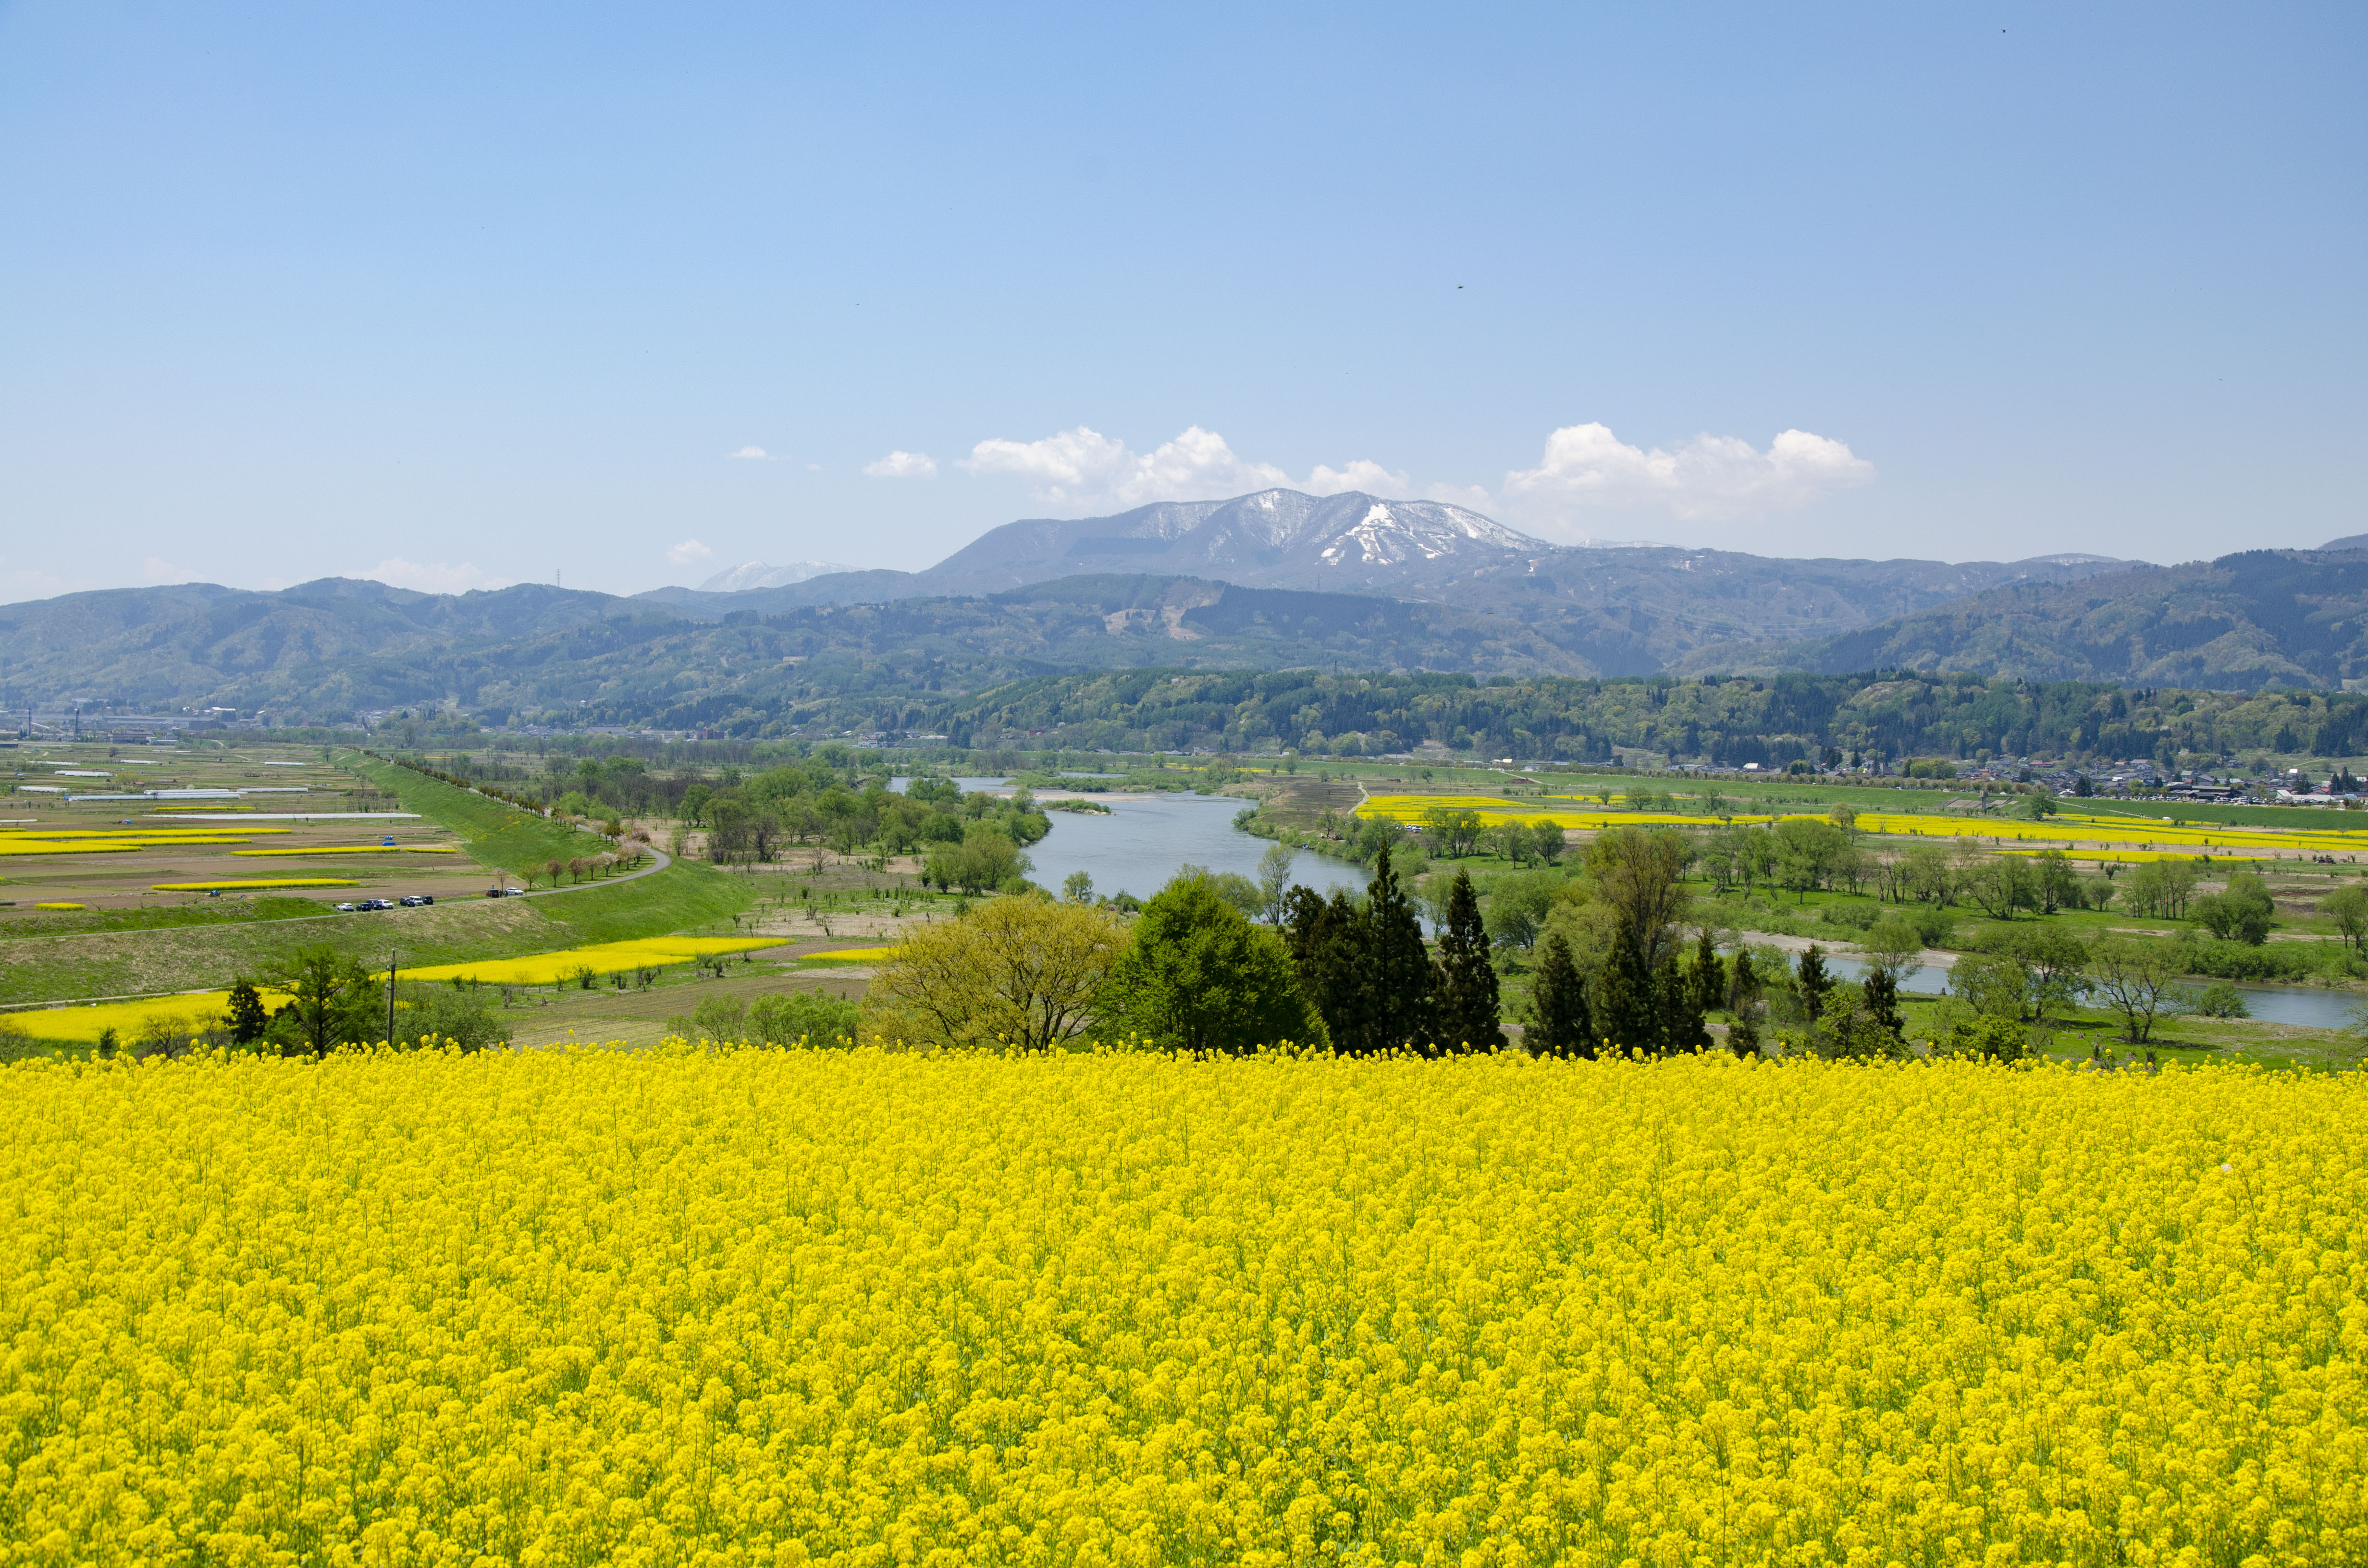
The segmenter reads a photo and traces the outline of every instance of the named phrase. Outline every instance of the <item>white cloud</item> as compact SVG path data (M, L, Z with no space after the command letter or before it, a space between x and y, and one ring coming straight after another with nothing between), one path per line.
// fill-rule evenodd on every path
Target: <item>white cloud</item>
M42 571L8 566L6 556L0 556L0 603L13 603L54 597L67 591L67 585L64 579Z
M454 594L479 589L489 589L506 585L506 580L493 579L471 563L417 563L395 556L382 561L374 567L350 574L360 578L376 581L393 586L431 593Z
M894 478L935 478L938 472L937 462L928 454L893 450L884 457L863 466L862 472L872 477Z
M197 574L151 554L144 558L142 563L142 583L147 585L176 585L197 581Z
M1875 468L1840 442L1794 428L1784 431L1762 452L1740 437L1700 435L1672 449L1641 448L1622 442L1600 422L1558 428L1548 437L1539 468L1508 472L1502 493L1507 502L1535 520L1567 521L1572 514L1586 509L1659 510L1683 519L1717 519L1794 509L1832 492L1870 483Z
M761 446L748 445L738 449L730 456L736 460L770 460L770 455Z
M711 548L694 539L681 541L668 548L666 553L668 561L677 565L693 564L709 559L713 553Z
M1319 463L1304 484L1297 487L1311 494L1326 495L1356 491L1388 498L1400 498L1412 494L1412 481L1406 473L1389 471L1371 460L1355 460L1338 471Z
M1082 426L1030 443L995 438L979 442L960 466L974 473L1014 474L1029 479L1037 502L1067 508L1131 507L1155 501L1212 498L1293 484L1290 475L1271 465L1247 462L1234 454L1222 437L1195 426L1147 455L1136 453L1124 443ZM1352 464L1345 473L1373 466Z

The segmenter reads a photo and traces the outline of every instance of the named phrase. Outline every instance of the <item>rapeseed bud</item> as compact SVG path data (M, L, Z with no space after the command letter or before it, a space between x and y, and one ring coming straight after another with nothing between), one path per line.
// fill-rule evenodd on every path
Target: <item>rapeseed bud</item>
M1307 1060L661 1050L229 1059L0 1068L0 1560L10 1562L1384 1563L2355 1563L2368 1559L2362 1359L2368 1351L2368 1083L2220 1069L2149 1076L1940 1064Z

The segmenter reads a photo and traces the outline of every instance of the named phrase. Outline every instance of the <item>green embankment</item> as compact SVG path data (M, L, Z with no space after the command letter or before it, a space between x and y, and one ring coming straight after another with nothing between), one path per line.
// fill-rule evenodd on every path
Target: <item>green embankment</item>
M715 925L748 905L754 896L735 879L705 866L679 861L657 872L533 898L448 902L436 906L329 917L31 937L0 942L0 1004L35 1003L222 987L240 977L268 975L302 947L324 944L380 966L393 949L406 967L548 951L586 943L666 935ZM414 811L460 834L474 857L520 871L553 858L571 858L603 841L409 770L365 762L377 781Z
M612 847L604 838L475 791L451 785L416 770L356 754L345 754L338 759L352 766L381 790L396 797L402 805L458 834L478 862L517 873L541 872L549 861L591 857Z

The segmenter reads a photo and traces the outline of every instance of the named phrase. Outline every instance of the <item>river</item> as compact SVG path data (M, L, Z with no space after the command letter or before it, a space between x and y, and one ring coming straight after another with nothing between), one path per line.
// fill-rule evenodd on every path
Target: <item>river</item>
M2350 1027L2351 1010L2362 999L2359 994L2312 988L2266 985L2237 983L2234 987L2244 998L2250 1017L2256 1020L2316 1028L2341 1029ZM1946 968L1928 966L1903 979L1901 991L1929 996L1941 994L1945 988ZM1826 960L1828 971L1841 977L1854 980L1861 977L1866 965L1859 959L1829 953ZM2210 982L2190 981L2197 988Z
M1128 893L1147 900L1188 863L1257 879L1259 860L1272 843L1234 827L1232 819L1250 802L1236 798L1178 792L1138 793L1113 792L1088 797L1110 807L1109 813L1050 811L1051 833L1026 851L1034 868L1030 880L1057 892L1073 871L1086 871L1097 894ZM1361 892L1371 873L1357 865L1292 850L1292 879L1327 894L1336 887ZM953 781L965 791L1008 788L1008 778L959 778ZM893 784L901 792L907 781L899 778Z

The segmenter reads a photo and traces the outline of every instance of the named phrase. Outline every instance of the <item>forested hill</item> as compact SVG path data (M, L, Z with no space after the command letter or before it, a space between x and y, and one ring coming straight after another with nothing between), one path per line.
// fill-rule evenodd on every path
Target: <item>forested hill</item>
M1995 588L1866 628L1793 643L1728 644L1697 650L1677 662L1679 668L1762 674L1791 670L1820 673L1903 667L2051 680L2112 681L2131 686L2252 690L2271 685L2337 689L2368 677L2368 552L2348 539L2320 551L2251 551L2183 566L2128 568L2075 583L2029 582Z
M522 713L544 722L604 721L683 729L756 713L760 723L799 722L824 702L849 697L958 692L1064 670L1140 667L1429 667L1489 674L1587 674L1596 666L1513 618L1443 604L1235 586L1195 579L1136 575L1076 577L1002 593L697 618L635 601L536 585L443 597L336 579L269 595L203 585L79 595L0 608L0 692L9 703L83 701L131 710L215 705L270 712L282 722L347 722L357 710L454 703L495 722Z
M2117 760L2275 753L2352 757L2368 752L2368 694L2266 693L2250 695L1912 675L1679 679L1474 678L1455 676L1137 671L1033 678L961 698L848 700L833 705L826 720L841 729L947 733L964 745L1048 748L1272 750L1284 745L1331 755L1386 754L1435 743L1460 753L1531 759L1604 760L1629 747L1652 752L1661 760L1779 767L1828 751L1957 758L2041 753Z

